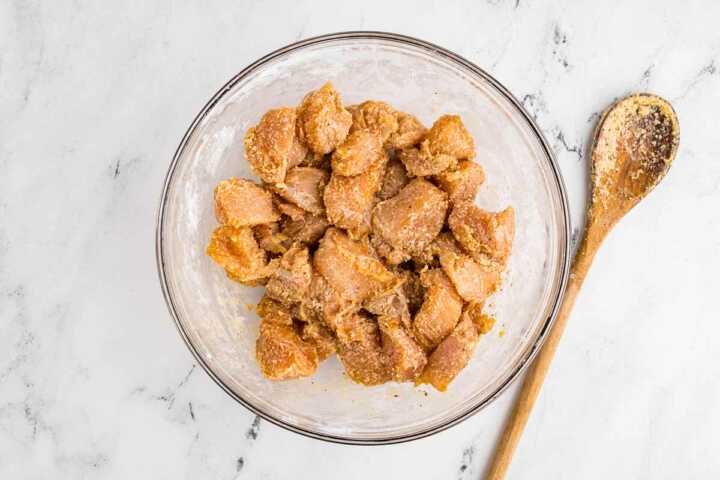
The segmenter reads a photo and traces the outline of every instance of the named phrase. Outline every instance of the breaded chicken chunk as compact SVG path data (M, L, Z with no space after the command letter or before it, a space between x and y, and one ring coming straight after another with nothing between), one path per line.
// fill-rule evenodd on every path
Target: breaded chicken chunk
M308 249L300 244L295 244L288 251L284 253L266 285L266 291L268 296L284 304L289 305L300 302L304 299L310 286L312 270Z
M216 218L220 224L238 227L249 226L273 222L279 220L280 216L274 206L272 194L249 180L236 178L220 181L214 191L214 207Z
M297 113L295 108L281 108L268 111L262 118L258 125L249 129L244 140L246 157L252 169L263 181L271 184L283 181L288 168L298 164L304 159L307 153L307 149L302 140L296 136L296 123Z
M249 286L255 286L262 283L270 273L267 263L266 252L259 247L254 237L252 229L248 227L239 228L230 226L221 226L214 230L206 252L214 261L224 269L229 277L234 280Z
M420 345L428 351L434 349L446 336L450 334L460 318L463 306L463 302L450 281L441 269L433 269L422 272L420 278L425 290L424 300L413 321L413 334Z
M371 165L363 174L351 177L344 176L333 173L324 193L324 199L328 220L335 226L346 229L353 238L358 239L366 235L370 230L370 222L372 209L377 201L375 195L380 188L385 168L385 155Z
M383 349L377 321L360 313L339 318L339 324L336 332L337 338L337 354L347 374L353 381L366 385L377 385L391 380L393 375L388 358Z
M359 304L374 294L384 291L393 285L398 279L377 259L370 252L366 245L351 239L339 229L331 228L326 231L313 260L315 268L341 296Z
M324 213L323 193L326 185L329 179L329 173L321 169L310 167L294 167L286 175L284 183L276 185L274 189L280 197L306 211L316 215Z
M343 143L332 153L331 164L333 173L338 175L349 176L359 175L368 169L369 166L381 159L385 154L383 150L382 141L378 134L369 130L357 130L350 133Z
M423 370L427 362L427 357L424 351L407 331L400 318L393 316L379 316L378 321L381 333L383 350L388 359L389 365L392 372L393 379L398 382L413 381L418 377Z
M445 391L447 387L467 364L470 359L479 339L478 332L470 319L464 317L457 325L449 336L442 341L430 355L426 366L417 382L430 384L440 391Z
M311 375L316 371L319 361L317 350L313 345L302 340L294 326L262 321L260 327L260 333L256 343L256 358L263 376L271 380L285 380L294 379Z
M510 254L515 231L515 219L513 207L509 207L502 211L497 213L486 211L468 202L462 202L454 206L448 220L448 224L459 244L478 261L478 257L486 256L504 266Z
M321 155L328 154L344 141L347 136L352 123L352 115L343 106L340 95L329 82L319 89L310 93L303 99L298 112L298 129L300 136L312 151Z
M442 229L448 206L447 195L428 181L421 179L415 179L406 186L394 197L379 203L373 210L372 221L373 231L394 248L410 254L422 252L426 246L430 244Z

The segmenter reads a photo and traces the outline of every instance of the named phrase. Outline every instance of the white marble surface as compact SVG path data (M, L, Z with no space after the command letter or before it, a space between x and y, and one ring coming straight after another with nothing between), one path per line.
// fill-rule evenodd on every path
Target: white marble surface
M186 127L205 102L235 72L264 53L306 36L349 29L377 29L414 35L452 49L494 73L534 114L556 151L569 190L575 227L581 224L584 205L587 141L598 111L625 93L646 89L672 100L683 128L679 156L665 181L609 236L586 283L509 475L512 479L713 478L720 476L720 310L718 306L720 255L720 152L716 117L720 102L720 2L565 2L514 1L408 2L366 1L339 8L336 2L103 2L6 1L0 2L0 479L91 478L297 478L480 478L515 389L469 421L434 437L404 445L371 448L334 445L308 439L260 421L224 394L194 363L174 328L161 296L154 260L155 209L167 165Z

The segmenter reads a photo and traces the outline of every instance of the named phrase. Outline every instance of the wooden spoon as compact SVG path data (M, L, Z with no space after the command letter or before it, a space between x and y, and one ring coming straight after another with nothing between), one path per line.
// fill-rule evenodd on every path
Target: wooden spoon
M574 260L563 302L553 326L539 354L528 372L487 474L486 480L499 480L504 477L554 355L579 291L597 250L612 227L659 183L668 170L676 154L679 143L679 124L675 113L670 104L662 98L648 94L636 94L618 101L603 114L596 128L592 148L591 191L584 235Z

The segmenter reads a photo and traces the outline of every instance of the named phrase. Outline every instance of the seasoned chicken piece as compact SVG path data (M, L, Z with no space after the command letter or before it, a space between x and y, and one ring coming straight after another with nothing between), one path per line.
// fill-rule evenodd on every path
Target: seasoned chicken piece
M399 151L398 157L406 168L409 175L413 177L431 176L439 174L449 169L455 168L458 160L454 157L446 154L433 154L429 151L427 141L423 141L419 148L408 148Z
M405 149L416 145L422 141L427 132L427 128L423 126L415 116L401 112L397 112L398 127L397 131L390 136L388 142L391 147L395 149Z
M398 265L412 258L410 255L400 250L395 249L378 235L370 235L370 243L377 255L385 259L386 263L390 265Z
M291 220L286 223L282 231L282 235L307 245L312 245L321 239L329 225L324 215L319 216L306 213L300 218L295 220Z
M429 357L425 368L417 381L418 384L423 383L430 384L440 391L445 391L447 387L466 365L470 359L479 339L478 332L470 319L464 318L455 328L449 336L442 341Z
M383 315L378 318L378 323L380 328L383 350L388 359L394 380L399 382L412 381L416 379L422 372L427 362L427 358L424 351L407 331L401 320L397 317Z
M333 173L345 176L352 176L360 174L367 170L370 165L376 162L385 154L383 150L382 141L378 134L369 130L357 130L350 133L345 140L332 154L331 164Z
M495 323L495 318L491 316L484 314L483 311L484 304L482 303L470 302L465 307L461 319L469 318L473 323L479 335L485 334L492 330Z
M411 314L415 314L420 308L424 300L425 290L420 280L419 274L413 271L400 268L395 270L395 272L402 280L402 290L404 295L407 300L409 310Z
M339 94L329 81L319 89L308 94L303 100L298 113L298 129L301 137L314 153L323 155L332 151L345 140L352 123L352 115L344 108Z
M218 264L223 268L231 279L250 286L254 286L262 282L270 273L267 264L266 253L258 245L253 235L252 229L248 227L238 228L230 226L220 226L213 232L206 253Z
M260 334L256 342L256 358L263 375L270 380L288 380L312 375L316 370L319 362L318 353L315 347L311 344L302 340L293 325L285 325L264 321L260 324Z
M275 222L257 225L253 227L255 238L261 248L267 252L274 254L283 254L287 249L288 238L279 231L279 225Z
M381 315L388 316L399 319L404 327L411 328L411 317L407 301L402 287L404 280L398 278L397 284L393 287L366 300L363 304L363 308L367 311L375 315Z
M409 148L401 150L399 157L405 166L410 176L423 176L438 175L446 171L456 169L458 159L472 159L474 155L474 143L459 117L447 115L438 119L417 148Z
M255 308L258 315L263 321L279 324L293 326L293 319L291 311L284 305L265 294Z
M264 181L268 183L282 182L289 166L298 164L305 157L307 150L304 144L296 135L296 123L297 113L295 108L279 108L267 112L261 119L258 125L249 129L244 139L246 157L253 171Z
M271 276L266 286L266 292L268 296L284 304L288 305L302 301L306 296L311 280L312 268L310 262L308 249L299 244L295 244L282 256L277 267Z
M433 350L446 336L450 334L460 318L463 302L450 281L441 269L433 269L422 272L420 276L421 282L425 289L424 300L413 321L413 334L420 345L427 350Z
M373 257L367 246L359 242L351 240L346 234L336 228L328 228L313 259L314 266L341 296L357 304L361 304L364 300L375 294L383 291L394 285L396 278L380 261Z
M306 211L318 215L324 213L324 206L322 197L324 189L329 179L329 173L321 169L310 167L294 167L286 175L284 183L275 185L275 190L279 196Z
M395 196L409 183L410 179L402 162L397 159L392 159L387 164L385 173L380 190L377 195L381 200L386 200Z
M344 297L337 292L317 270L313 270L310 285L307 296L300 305L300 311L298 316L301 320L309 322L314 321L321 321L333 331L337 329L338 319L344 316L352 314L359 309L359 305Z
M448 155L457 159L473 159L475 155L475 150L474 141L465 127L460 117L456 115L444 115L436 120L422 143L427 145L429 153L434 156L441 155Z
M481 166L470 160L461 160L458 164L456 169L446 171L436 176L435 180L440 187L448 194L450 202L473 201L478 192L480 185L485 181L485 173Z
M373 210L372 225L374 232L396 249L412 254L421 252L437 235L443 226L448 205L445 193L430 183L422 179L414 179L394 197L379 203Z
M396 117L396 113L392 107L384 102L370 100L362 103L353 107L352 111L353 123L351 128L351 132L362 130L367 130L377 134L380 138L381 145L387 141L390 136L398 130L398 121Z
M460 245L478 261L483 262L478 258L486 255L504 267L511 251L515 228L514 210L511 206L498 213L488 212L468 202L461 202L454 206L448 220L452 232Z
M377 322L360 313L342 317L341 316L337 330L337 351L338 357L344 367L347 374L353 381L366 385L377 385L391 380L392 374L388 359L383 350Z
M328 220L333 224L341 228L347 229L349 234L354 238L361 238L369 232L371 213L376 201L375 194L380 187L385 167L385 155L379 160L371 165L365 173L352 177L341 176L333 173L324 193L324 199Z
M323 361L335 353L336 351L335 339L332 333L323 323L316 321L312 321L302 326L302 339L308 343L314 345L317 350L319 361Z
M439 255L442 268L455 287L459 295L467 302L484 302L486 298L496 291L500 282L500 274L496 269L490 268L477 263L467 255L447 251Z
M214 207L216 217L219 223L236 227L250 226L278 221L280 217L273 204L272 194L249 180L236 178L231 178L220 182L214 190Z

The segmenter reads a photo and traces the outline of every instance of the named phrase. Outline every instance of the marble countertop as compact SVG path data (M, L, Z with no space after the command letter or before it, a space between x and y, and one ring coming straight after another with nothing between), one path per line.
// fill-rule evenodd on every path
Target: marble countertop
M586 193L587 142L599 112L616 98L635 91L651 91L671 100L679 115L682 130L679 156L664 182L613 231L597 257L509 473L511 479L708 478L720 477L720 360L720 281L720 145L715 117L720 106L720 2L574 2L503 1L415 2L368 1L340 8L335 3L304 0L281 6L274 2L71 2L6 1L0 3L0 454L0 479L88 478L344 478L480 479L518 384L487 409L458 426L425 440L385 447L356 447L328 444L287 432L255 417L222 392L196 364L177 334L162 298L155 268L154 227L160 188L171 157L189 123L210 96L237 71L261 55L301 38L340 30L371 29L409 34L441 45L488 69L515 94L538 121L556 152L569 192L575 230L581 225Z

